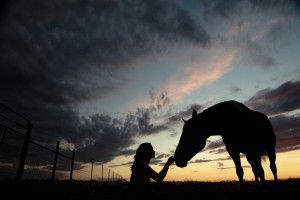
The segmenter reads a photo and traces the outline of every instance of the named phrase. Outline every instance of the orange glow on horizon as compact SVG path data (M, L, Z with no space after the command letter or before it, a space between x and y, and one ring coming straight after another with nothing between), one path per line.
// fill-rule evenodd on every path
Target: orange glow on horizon
M196 163L190 164L184 168L179 168L174 165L171 166L167 175L164 181L210 181L214 182L223 181L237 181L234 164L232 160L226 160L228 161L223 161L224 167L228 167L228 169L220 170L217 165L217 161L210 162L204 163ZM300 178L300 159L299 155L300 153L300 149L295 151L281 153L277 154L277 160L276 162L278 170L278 179ZM90 180L90 166L88 165L81 170L74 171L74 179L85 180ZM131 172L130 166L119 166L121 167L112 168L115 172L119 174L126 179L129 180ZM269 162L267 158L266 161L261 161L265 172L266 180L273 180L273 176L269 167ZM254 180L254 176L251 169L252 168L244 167L244 180ZM101 166L94 166L94 180L101 180ZM162 166L152 165L151 167L158 172L162 169ZM249 166L249 164L244 157L241 160L243 166ZM106 167L104 174L107 177L108 170Z

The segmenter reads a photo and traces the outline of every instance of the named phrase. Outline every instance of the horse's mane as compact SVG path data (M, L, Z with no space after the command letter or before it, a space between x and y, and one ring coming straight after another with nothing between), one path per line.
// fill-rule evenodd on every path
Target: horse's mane
M202 111L203 114L213 112L220 112L220 111L224 112L228 111L249 112L253 112L252 110L243 104L239 102L232 100L228 101L225 101L217 104ZM201 114L200 112L199 114Z

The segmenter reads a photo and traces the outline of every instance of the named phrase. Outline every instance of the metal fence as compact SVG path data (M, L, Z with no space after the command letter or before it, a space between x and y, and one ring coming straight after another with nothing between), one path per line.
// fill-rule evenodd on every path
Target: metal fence
M90 165L90 180L103 181L125 181L125 179L117 173L104 166L104 163L100 163L92 161L89 163L76 162L75 159L76 151L73 150L66 155L66 150L62 154L60 147L60 141L57 142L55 147L43 144L39 142L32 140L31 133L32 133L33 125L29 119L4 104L0 103L0 150L0 178L9 178L13 177L17 180L21 180L22 178L39 179L49 179L54 181L58 172L63 172L64 178L73 179L74 168L75 164L82 166L86 164ZM37 161L38 156L43 154L43 161ZM69 175L66 177L66 168L69 168ZM97 171L102 173L95 173L95 169L99 168Z
M90 165L91 167L90 176L90 180L103 181L109 182L110 181L118 181L118 180L122 181L126 181L123 177L109 168L105 167L103 163L94 163L94 161L92 161ZM95 173L96 170L99 173Z

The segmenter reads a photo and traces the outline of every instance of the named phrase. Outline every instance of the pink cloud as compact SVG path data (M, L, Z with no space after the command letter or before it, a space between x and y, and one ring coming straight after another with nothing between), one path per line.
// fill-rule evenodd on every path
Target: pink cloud
M211 54L210 58L206 58L202 61L200 60L196 62L191 65L185 66L183 72L174 76L170 80L167 84L163 86L161 90L167 91L169 96L172 100L174 102L180 101L183 97L189 94L205 85L209 84L217 80L230 71L231 65L235 58L238 50L228 51L229 52L217 50L214 54Z

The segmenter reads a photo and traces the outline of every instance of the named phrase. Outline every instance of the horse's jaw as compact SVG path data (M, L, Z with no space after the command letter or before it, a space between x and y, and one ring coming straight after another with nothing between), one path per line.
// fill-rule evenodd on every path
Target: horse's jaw
M206 141L205 141L196 147L198 148L194 148L194 151L190 152L191 151L185 151L181 149L178 152L176 148L175 155L175 163L177 167L183 168L187 166L188 162L189 161L198 153L205 147Z

